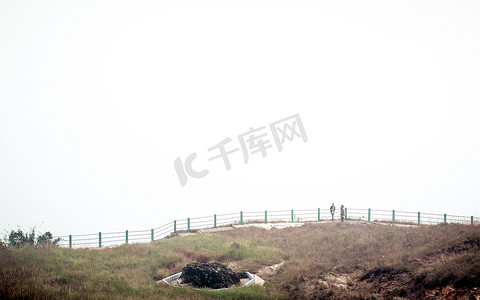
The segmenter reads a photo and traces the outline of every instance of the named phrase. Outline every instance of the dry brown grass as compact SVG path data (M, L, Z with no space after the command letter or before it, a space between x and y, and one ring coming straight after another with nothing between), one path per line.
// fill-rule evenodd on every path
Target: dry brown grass
M335 223L308 223L302 227L267 230L251 227L213 233L178 236L148 244L126 245L101 251L74 249L62 249L53 247L10 249L0 249L0 298L99 298L229 298L242 299L259 298L305 298L330 299L388 297L424 298L447 289L451 295L471 297L480 285L480 227L463 225L414 226L408 227L380 225L357 222ZM237 271L247 270L253 273L272 265L284 262L275 272L264 272L266 283L264 288L243 289L238 291L214 294L187 289L176 289L157 285L155 281L180 271L188 263L194 261L218 261L230 265Z
M414 226L410 227L389 226L352 222L346 223L310 223L301 227L267 231L250 228L221 233L238 241L249 240L260 240L282 249L282 260L286 261L284 265L274 277L269 279L270 287L276 291L287 291L291 297L308 297L333 298L357 298L370 297L372 293L387 296L401 296L411 298L424 298L426 290L452 285L459 289L480 287L480 227L461 225ZM350 282L346 287L321 284L330 276L346 276ZM427 259L433 257L441 257L441 259ZM385 284L379 284L382 279Z

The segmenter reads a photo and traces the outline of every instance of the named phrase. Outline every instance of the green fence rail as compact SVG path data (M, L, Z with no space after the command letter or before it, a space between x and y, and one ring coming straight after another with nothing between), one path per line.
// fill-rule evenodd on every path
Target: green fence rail
M171 235L186 232L194 232L200 229L217 228L223 226L241 225L252 223L299 222L332 222L329 208L317 208L313 209L258 211L240 211L240 213L215 214L210 216L174 220L159 227L145 230L116 232L89 234L55 236L54 239L60 238L59 245L63 247L76 248L103 247L123 244L149 242L161 239ZM386 210L345 208L345 221L352 222L358 221L365 222L379 222L400 225L431 225L443 223L454 223L480 225L480 218L472 216L458 216L454 215L399 211L395 210ZM341 221L339 209L335 213L335 222Z

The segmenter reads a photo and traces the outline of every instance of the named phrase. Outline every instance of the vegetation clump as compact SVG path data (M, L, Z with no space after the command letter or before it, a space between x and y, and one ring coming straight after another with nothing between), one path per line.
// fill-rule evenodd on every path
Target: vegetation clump
M42 235L38 235L33 227L30 232L23 232L20 228L16 230L18 231L11 230L9 234L5 236L4 241L0 243L4 248L8 245L16 247L20 247L28 245L32 246L33 245L56 245L60 242L60 238L54 239L52 234L48 231Z

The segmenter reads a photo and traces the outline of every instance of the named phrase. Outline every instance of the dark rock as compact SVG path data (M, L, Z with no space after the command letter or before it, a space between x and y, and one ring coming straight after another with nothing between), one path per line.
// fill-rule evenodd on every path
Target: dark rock
M239 283L241 278L247 278L246 273L241 273L235 272L229 268L219 263L202 263L194 262L186 265L183 269L181 278L184 283L188 283L196 287L203 288L210 288L214 289L225 288Z

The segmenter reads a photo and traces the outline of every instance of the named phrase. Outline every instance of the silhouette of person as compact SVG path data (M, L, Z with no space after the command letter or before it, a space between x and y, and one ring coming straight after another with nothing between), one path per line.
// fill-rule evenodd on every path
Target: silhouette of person
M344 222L345 212L344 206L342 204L340 210L341 218L341 222Z
M330 208L330 212L332 216L332 221L334 221L335 206L333 202L332 205Z

